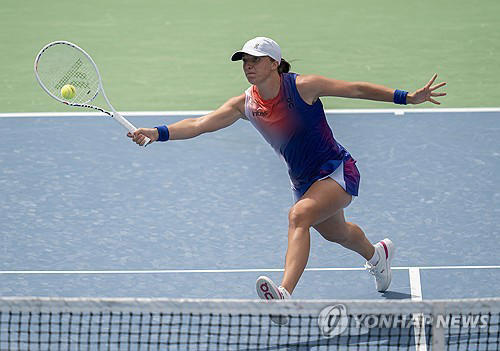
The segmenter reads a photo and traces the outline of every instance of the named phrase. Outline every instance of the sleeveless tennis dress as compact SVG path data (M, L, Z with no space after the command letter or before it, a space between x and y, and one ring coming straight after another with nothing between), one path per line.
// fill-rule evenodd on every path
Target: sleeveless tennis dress
M331 177L348 193L354 196L358 195L360 176L354 160L344 147L337 142L327 122L322 103L319 99L312 105L307 104L301 97L296 86L296 73L282 73L280 91L276 97L270 100L263 100L258 93L257 88L253 85L245 91L245 116L285 162L287 166L295 201L298 201L315 181Z

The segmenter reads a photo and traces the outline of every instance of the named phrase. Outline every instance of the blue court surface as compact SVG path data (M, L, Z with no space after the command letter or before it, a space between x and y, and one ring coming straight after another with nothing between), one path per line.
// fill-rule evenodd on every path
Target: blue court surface
M208 298L256 298L255 279L264 273L279 282L287 245L287 217L292 199L286 167L249 123L242 120L228 128L190 140L156 143L142 149L128 140L123 129L106 117L0 117L2 144L0 151L0 219L1 227L0 296L177 297ZM403 116L391 112L365 113L339 112L329 115L328 120L337 140L347 148L356 160L361 174L360 194L346 210L346 218L362 227L372 243L389 236L397 246L393 281L389 291L383 294L376 292L372 278L363 268L364 260L356 254L325 240L314 230L308 267L294 293L294 299L438 299L500 296L500 111L407 111ZM136 126L155 126L176 121L181 117L142 116L129 118Z

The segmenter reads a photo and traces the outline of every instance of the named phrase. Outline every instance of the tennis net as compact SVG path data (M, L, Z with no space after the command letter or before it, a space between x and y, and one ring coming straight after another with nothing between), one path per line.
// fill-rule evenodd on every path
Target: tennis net
M293 300L278 302L270 302L250 300L218 300L119 298L100 299L92 298L52 298L4 297L0 300L0 350L230 350L420 350L500 350L500 298L456 300L437 300L416 302L407 300L373 301ZM270 319L285 322L284 316L288 319L287 324L277 324Z

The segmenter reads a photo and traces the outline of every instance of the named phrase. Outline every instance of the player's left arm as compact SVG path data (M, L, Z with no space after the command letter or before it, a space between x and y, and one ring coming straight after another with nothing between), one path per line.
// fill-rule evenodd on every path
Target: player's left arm
M325 96L331 96L362 99L390 102L394 101L395 90L381 85L365 82L351 82L327 78L319 75L299 75L296 82L299 92L305 101L311 104L316 101L317 98ZM441 103L433 98L437 97L446 96L446 92L435 92L435 90L444 86L445 82L433 85L437 77L436 73L425 86L407 95L406 100L406 104L419 104L428 101L435 104Z

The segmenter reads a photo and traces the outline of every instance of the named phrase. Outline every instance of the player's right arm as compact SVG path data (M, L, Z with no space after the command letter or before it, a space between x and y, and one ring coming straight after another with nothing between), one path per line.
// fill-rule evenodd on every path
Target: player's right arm
M208 114L201 117L184 119L168 126L169 140L179 140L193 138L202 134L215 131L229 126L244 116L245 93L241 95L230 99L216 110ZM139 128L133 134L129 132L128 136L132 138L134 142L140 145L144 144L144 137L148 137L153 141L158 140L159 134L157 128Z

